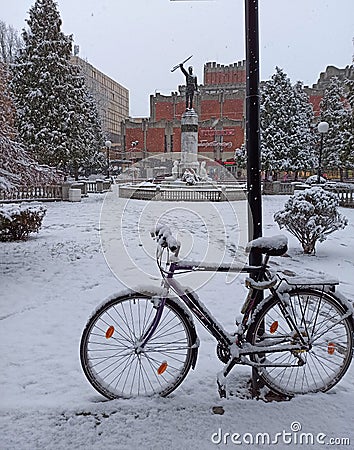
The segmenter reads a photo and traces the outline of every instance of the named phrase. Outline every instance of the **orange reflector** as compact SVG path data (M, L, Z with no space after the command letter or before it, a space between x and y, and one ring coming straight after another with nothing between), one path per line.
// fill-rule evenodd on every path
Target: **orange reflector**
M327 350L330 355L334 354L336 346L333 342L329 342L328 345L328 350Z
M274 321L270 327L270 333L272 334L276 332L278 328L278 321L275 321L275 323Z
M105 335L106 339L107 339L111 338L115 330L113 326L110 326L107 330Z
M165 361L163 361L157 371L158 375L162 375L166 370L168 366L167 362Z

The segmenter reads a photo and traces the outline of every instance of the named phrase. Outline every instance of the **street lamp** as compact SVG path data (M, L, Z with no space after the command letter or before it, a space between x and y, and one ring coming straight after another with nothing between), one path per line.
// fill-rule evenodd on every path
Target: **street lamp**
M246 134L247 168L247 196L249 208L249 227L248 231L249 239L254 239L262 236L262 210L261 187L261 165L260 142L260 96L259 87L260 83L259 76L260 71L259 56L259 45L258 0L244 0L245 14L245 36L246 58L246 124L245 122ZM251 250L249 258L250 265L260 265L262 261L262 255ZM253 387L255 391L257 374L256 369L253 367ZM259 294L257 298L259 302L262 298L262 291L258 290Z
M113 143L109 140L107 140L106 142L105 140L106 154L107 172L107 178L109 178L110 174L110 169L109 171L110 163L110 151L112 144Z
M262 236L262 211L261 188L261 165L260 142L260 108L259 75L260 71L259 56L259 35L258 12L258 0L245 0L246 62L246 124L245 122L246 134L247 168L247 185L249 212L249 239L251 240ZM251 251L249 259L250 265L259 265L262 260L262 255Z
M320 184L321 174L322 154L323 146L323 142L324 134L328 132L329 126L329 124L327 122L323 121L319 123L317 128L319 133L321 134L320 146L319 155L319 159L317 177L317 183Z

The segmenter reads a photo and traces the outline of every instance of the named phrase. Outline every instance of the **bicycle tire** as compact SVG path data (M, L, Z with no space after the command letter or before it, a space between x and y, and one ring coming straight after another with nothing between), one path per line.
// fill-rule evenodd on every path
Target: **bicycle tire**
M291 397L295 395L318 392L326 392L342 379L349 367L352 359L353 345L353 325L350 317L346 317L346 307L329 294L311 289L295 289L287 293L286 303L288 304L287 311L301 330L301 334L305 339L307 343L311 342L311 347L308 351L254 354L250 357L252 361L264 364L278 363L296 363L300 358L305 362L302 366L284 368L278 367L267 367L257 368L260 380L273 391ZM247 333L247 341L254 345L262 345L263 339L278 339L292 332L281 311L278 299L271 297L263 301L257 310ZM294 342L295 334L288 340Z
M196 332L192 320L184 309L173 299L167 298L161 319L157 329L147 344L143 352L137 354L136 349L137 343L150 324L156 312L156 296L132 292L109 300L98 308L89 319L83 332L80 345L80 358L83 371L91 385L101 394L109 399L157 395L165 397L176 389L185 378L191 367L195 365L198 348Z

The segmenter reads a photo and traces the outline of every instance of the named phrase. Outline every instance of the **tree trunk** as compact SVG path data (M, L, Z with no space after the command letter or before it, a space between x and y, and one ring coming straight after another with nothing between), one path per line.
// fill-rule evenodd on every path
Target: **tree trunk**
M342 183L344 178L343 175L344 173L343 168L340 167L339 170L340 176L340 180Z
M315 246L316 242L310 242L306 243L302 242L302 247L305 254L311 254L315 252Z
M74 175L75 181L78 181L79 177L78 169L78 165L76 161L74 161L73 166L74 171Z

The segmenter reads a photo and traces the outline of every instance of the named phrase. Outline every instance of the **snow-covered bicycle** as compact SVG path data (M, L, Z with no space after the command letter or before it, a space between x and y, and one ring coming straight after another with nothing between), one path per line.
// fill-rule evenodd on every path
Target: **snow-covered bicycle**
M261 266L240 266L232 264L215 266L193 261L179 260L180 245L167 226L158 224L151 234L157 241L156 261L162 276L162 288L141 287L135 291L128 290L108 299L96 309L88 321L82 335L80 350L81 364L86 377L95 389L109 399L154 395L167 396L179 386L191 368L195 369L198 353L199 341L193 319L193 314L217 341L216 355L225 365L217 379L220 397L226 396L226 377L234 366L238 364L253 366L258 372L259 378L273 391L288 396L329 390L344 376L352 361L354 320L352 304L335 290L335 281L320 279L307 280L299 277L288 277L281 273L273 274L268 267L269 257L283 255L287 250L287 240L285 236L266 237L253 240L247 245L251 251L264 255ZM194 292L184 287L175 278L176 274L194 271L243 272L251 275L245 279L249 292L242 308L242 316L230 334L216 320ZM265 299L260 293L267 289L271 292Z

